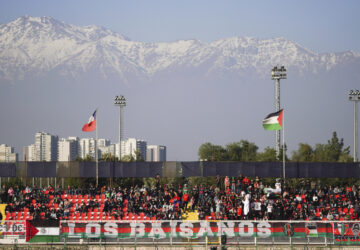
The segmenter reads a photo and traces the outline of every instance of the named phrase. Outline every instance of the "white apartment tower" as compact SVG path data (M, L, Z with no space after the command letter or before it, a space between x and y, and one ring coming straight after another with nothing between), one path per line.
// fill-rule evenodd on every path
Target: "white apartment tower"
M58 157L58 136L54 136L50 134L43 132L39 132L35 134L35 141L34 145L35 149L35 161L57 161Z
M148 145L147 148L146 157L146 161L153 162L161 162L166 161L166 146L154 145Z
M98 141L98 147L100 148L101 147L105 147L110 146L110 140L104 139L98 139L97 143Z
M25 146L24 149L24 161L35 161L35 146L36 145L32 144L28 146Z
M122 157L126 155L131 155L134 157L136 157L135 151L139 151L143 159L146 160L146 154L147 142L143 140L138 140L134 138L130 138L122 142L122 148L121 146L122 152L121 151Z
M100 159L103 154L111 154L112 156L116 156L115 151L116 146L115 144L111 144L107 146L99 146L98 148L99 156Z
M91 156L94 160L96 156L95 153L95 139L93 138L81 138L79 142L79 156L84 159L85 158L88 156Z
M70 137L67 139L63 138L59 140L58 145L58 161L74 161L76 158L78 154L78 145L79 145L77 137Z
M16 152L15 154L14 147L8 146L5 144L1 144L0 147L0 162L15 162L18 160L18 156Z

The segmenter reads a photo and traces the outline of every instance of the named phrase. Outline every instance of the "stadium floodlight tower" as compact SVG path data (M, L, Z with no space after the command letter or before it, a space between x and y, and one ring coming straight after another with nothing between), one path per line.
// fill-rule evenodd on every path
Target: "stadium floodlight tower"
M123 107L127 106L126 105L126 101L125 97L121 95L120 97L118 96L116 96L114 100L114 104L115 106L119 106L119 152L118 150L119 157L119 161L121 161L121 143L123 136L123 126L122 111Z
M280 111L280 79L287 79L287 75L286 70L284 66L279 67L277 66L276 66L272 69L271 74L271 79L274 80L275 80L275 108L276 112ZM275 142L276 140L276 154L278 158L280 154L280 132L281 131L277 130L275 131L276 135Z
M354 141L353 154L353 158L354 162L357 162L357 102L360 101L360 91L358 90L350 90L349 95L349 100L354 102Z

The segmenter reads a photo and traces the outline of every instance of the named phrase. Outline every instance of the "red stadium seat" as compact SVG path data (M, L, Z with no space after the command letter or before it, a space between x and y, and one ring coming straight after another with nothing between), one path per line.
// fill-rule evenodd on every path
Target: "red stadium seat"
M22 214L22 212L17 212L16 216L16 220L21 220Z
M139 220L144 220L144 217L145 215L142 211L140 214Z

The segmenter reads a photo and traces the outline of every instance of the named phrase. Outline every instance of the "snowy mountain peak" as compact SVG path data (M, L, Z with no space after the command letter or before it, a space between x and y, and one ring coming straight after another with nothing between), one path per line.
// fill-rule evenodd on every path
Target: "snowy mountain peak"
M330 70L339 64L352 62L360 57L359 53L354 52L318 54L296 43L283 38L260 39L251 37L232 37L218 40L211 43L205 43L195 39L170 42L148 43L136 42L108 29L92 25L82 27L64 23L51 17L39 17L23 16L7 24L0 25L0 79L13 81L31 76L41 77L51 72L67 77L76 77L82 74L97 72L103 77L116 76L126 83L129 76L149 78L161 72L190 70L194 72L198 71L207 76L214 75L224 75L228 72L241 75L250 70L258 75L265 77L273 65L280 64L300 73L309 72L316 73L323 70Z

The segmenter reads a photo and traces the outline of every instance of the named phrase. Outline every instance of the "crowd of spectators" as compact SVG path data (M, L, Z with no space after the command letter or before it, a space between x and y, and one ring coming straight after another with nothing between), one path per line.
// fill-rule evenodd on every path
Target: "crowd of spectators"
M33 188L28 186L22 190L17 187L3 188L1 199L3 203L7 203L6 212L6 219L17 219L25 217L17 217L20 213L30 219L109 220L130 220L134 219L179 220L185 217L187 211L197 212L199 220L330 220L360 220L360 186L322 186L317 183L311 185L309 181L305 181L299 188L285 186L283 181L278 178L272 186L265 186L260 178L236 177L223 177L217 176L214 185L199 184L190 186L186 182L182 185L161 184L160 177L155 178L155 184L149 187L134 185L112 188L104 186L100 188L90 187L86 189L78 189L69 187L65 189L49 187L45 188Z

